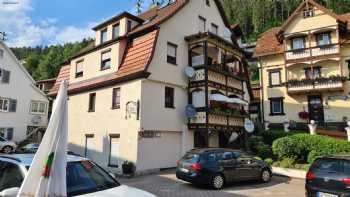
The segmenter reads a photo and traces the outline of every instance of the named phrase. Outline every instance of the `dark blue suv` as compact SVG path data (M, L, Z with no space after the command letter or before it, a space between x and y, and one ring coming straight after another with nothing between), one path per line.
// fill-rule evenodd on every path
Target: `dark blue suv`
M221 189L226 182L230 182L246 180L260 180L264 182L268 182L271 180L272 172L271 168L263 161L259 160L247 155L241 151L221 148L208 148L204 149L194 149L186 153L184 157L180 160L178 162L176 174L177 178L197 185L208 185L216 189Z

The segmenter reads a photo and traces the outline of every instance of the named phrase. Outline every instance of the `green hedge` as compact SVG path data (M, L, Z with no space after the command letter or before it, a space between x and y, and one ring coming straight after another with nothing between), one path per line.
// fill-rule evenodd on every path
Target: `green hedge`
M309 163L313 162L316 157L332 154L350 153L350 143L344 140L340 140L324 136L304 134L295 134L297 135L288 136L278 139L273 142L272 149L273 153L278 156L280 160L284 158L295 158L299 161L303 161L304 162L308 161Z
M268 130L270 131L265 131L260 133L260 134L262 137L264 142L269 145L272 145L275 140L281 138L292 135L301 133L305 133L301 131L291 131L287 133L282 130Z
M263 159L269 158L272 157L272 151L269 145L265 144L262 138L263 137L258 136L254 136L249 139L247 143L249 150L253 152L257 155Z

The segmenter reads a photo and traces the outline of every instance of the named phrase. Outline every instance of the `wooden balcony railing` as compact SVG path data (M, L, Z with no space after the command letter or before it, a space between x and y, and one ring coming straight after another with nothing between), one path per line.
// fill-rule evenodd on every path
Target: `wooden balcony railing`
M309 48L294 50L290 50L285 52L287 61L288 60L293 60L306 58L313 57L328 55L337 54L339 53L339 44L329 44L331 45L318 46Z
M291 80L290 79L287 83L288 92L290 93L297 92L303 92L316 90L320 91L325 90L341 90L343 89L343 85L345 81L347 78L346 77L338 76L334 76L330 77L322 77L314 79Z

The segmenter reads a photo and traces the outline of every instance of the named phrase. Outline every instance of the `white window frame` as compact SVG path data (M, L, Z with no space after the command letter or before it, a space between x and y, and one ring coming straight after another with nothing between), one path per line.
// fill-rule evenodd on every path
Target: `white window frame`
M48 106L47 102L39 101L31 101L30 106L30 114L42 115L46 114L47 110L47 106ZM40 106L43 105L44 105L44 112L41 112L40 110ZM34 112L33 109L33 105L36 104L37 104L37 108Z
M10 104L10 99L6 98L0 98L1 107L0 108L0 112L9 112ZM4 104L6 100L7 106L6 104L7 108L5 110L5 105Z
M102 29L100 33L101 34L100 37L101 41L100 42L101 44L107 42L108 40L108 29L106 28L104 29ZM106 33L105 39L103 39L104 37L104 33Z

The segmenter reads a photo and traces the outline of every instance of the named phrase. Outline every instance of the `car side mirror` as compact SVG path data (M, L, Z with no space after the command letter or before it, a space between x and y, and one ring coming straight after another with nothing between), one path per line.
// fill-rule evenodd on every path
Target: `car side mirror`
M10 188L3 190L0 194L1 197L16 197L18 195L20 188L16 187L12 188Z

